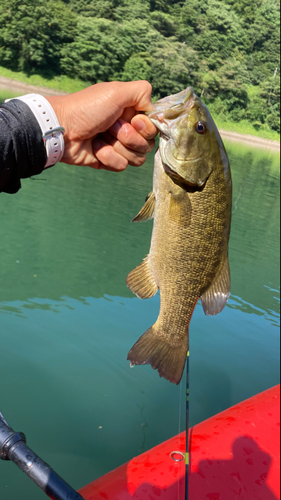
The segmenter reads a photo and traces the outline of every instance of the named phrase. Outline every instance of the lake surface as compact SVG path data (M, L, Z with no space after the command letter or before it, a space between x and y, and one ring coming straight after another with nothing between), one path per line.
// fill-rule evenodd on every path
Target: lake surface
M23 187L17 195L0 194L1 231L0 246L0 330L1 352L0 383L0 408L14 430L25 432L30 446L76 489L80 487L162 441L184 430L184 383L177 387L162 379L148 366L131 368L126 360L127 353L137 339L158 318L159 296L142 301L132 295L125 284L126 274L140 262L149 250L152 223L131 224L131 220L141 208L152 183L153 154L145 165L139 169L131 167L119 174L69 166L60 164L36 177L23 181ZM190 326L190 341L191 425L199 422L218 412L279 382L279 316L280 294L279 269L279 156L267 150L250 148L236 143L226 143L231 163L234 188L232 229L230 244L230 263L232 278L231 297L224 311L216 317L205 317L200 302L196 307ZM46 496L10 462L0 462L0 500L43 500Z

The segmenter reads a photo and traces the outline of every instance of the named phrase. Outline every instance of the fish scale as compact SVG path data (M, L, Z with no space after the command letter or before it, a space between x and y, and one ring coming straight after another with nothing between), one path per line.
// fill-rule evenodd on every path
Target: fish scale
M136 343L128 354L128 359L135 364L150 364L160 375L177 384L181 381L189 345L189 324L197 301L201 297L205 314L210 315L219 313L226 304L230 290L230 278L228 260L228 244L230 228L232 188L228 159L218 131L207 108L189 87L181 93L156 102L156 109L148 115L160 131L159 149L156 154L153 178L153 190L139 214L135 217L133 221L144 221L154 217L154 222L150 250L143 262L127 276L127 285L139 298L149 298L160 289L160 311L157 321Z

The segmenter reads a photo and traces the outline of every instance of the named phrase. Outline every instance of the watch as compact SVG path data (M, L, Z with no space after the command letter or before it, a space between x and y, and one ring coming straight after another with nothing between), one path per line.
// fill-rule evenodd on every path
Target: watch
M29 94L22 96L14 98L19 99L27 104L35 116L39 124L42 131L42 137L45 145L47 156L47 160L44 169L54 165L61 160L64 152L64 143L63 134L65 130L64 128L60 126L59 122L53 108L47 100L42 96L38 94ZM5 102L12 100L8 99Z

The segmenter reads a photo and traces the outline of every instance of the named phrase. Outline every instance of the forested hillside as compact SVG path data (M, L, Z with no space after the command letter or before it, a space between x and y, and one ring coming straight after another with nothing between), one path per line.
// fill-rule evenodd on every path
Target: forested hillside
M276 0L25 0L0 0L0 65L16 70L23 70L28 73L36 72L49 76L63 74L92 83L113 80L148 79L152 84L155 97L162 96L179 91L191 84L214 112L234 121L249 120L257 129L267 127L280 132L280 52L280 2Z

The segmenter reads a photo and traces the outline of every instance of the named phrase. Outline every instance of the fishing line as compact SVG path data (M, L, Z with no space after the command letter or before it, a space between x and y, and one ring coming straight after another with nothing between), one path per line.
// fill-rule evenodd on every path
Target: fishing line
M181 421L182 405L182 379L179 386L179 419L178 434L182 433L181 432Z
M180 435L181 431L181 422L182 404L182 379L179 386L179 420L178 435ZM178 482L177 480L178 488L178 500L180 500L180 466L178 469Z
M189 397L190 393L189 386L189 350L187 354L186 367L186 443L185 464L185 500L189 500L189 466L190 462L189 445Z

